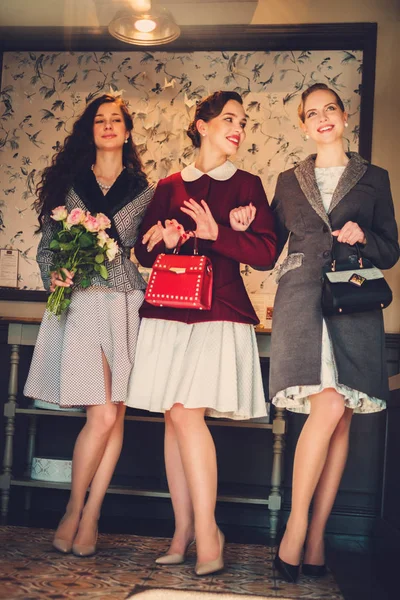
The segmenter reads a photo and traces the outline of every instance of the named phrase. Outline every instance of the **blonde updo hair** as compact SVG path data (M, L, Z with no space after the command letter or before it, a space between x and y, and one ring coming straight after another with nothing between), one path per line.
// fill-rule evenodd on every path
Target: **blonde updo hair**
M306 100L312 93L319 90L323 90L331 92L335 97L337 103L342 112L345 112L345 108L343 103L340 97L335 90L331 89L326 84L322 83L316 83L304 90L301 96L301 101L298 107L298 114L300 121L304 123L305 119L305 113L304 109Z
M219 115L220 115L224 107L229 100L234 100L243 106L243 101L241 97L237 92L229 91L217 91L200 101L197 105L194 118L188 127L187 134L195 148L199 148L201 144L201 137L196 125L198 120L203 120L204 122L208 122Z

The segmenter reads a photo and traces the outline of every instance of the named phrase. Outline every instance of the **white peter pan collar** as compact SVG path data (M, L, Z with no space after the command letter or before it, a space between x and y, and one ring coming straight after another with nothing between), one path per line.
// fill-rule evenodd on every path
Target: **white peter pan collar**
M230 179L236 172L237 168L234 164L227 160L226 162L219 166L206 173L204 173L196 167L194 162L184 168L181 172L182 179L186 182L191 182L195 181L201 177L206 174L214 180L223 181Z

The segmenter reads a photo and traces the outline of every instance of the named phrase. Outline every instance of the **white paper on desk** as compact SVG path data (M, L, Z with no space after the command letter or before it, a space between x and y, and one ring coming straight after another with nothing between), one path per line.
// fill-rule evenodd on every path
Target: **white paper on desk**
M18 267L19 251L10 249L2 248L4 249L0 249L0 286L5 287L18 287Z

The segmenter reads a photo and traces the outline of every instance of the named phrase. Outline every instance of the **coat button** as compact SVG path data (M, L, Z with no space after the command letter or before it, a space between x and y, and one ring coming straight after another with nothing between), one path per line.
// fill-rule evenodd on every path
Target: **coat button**
M324 225L323 226L323 232L325 233L329 232L329 228L326 224Z
M327 250L323 252L323 257L326 258L330 257L331 254L330 251Z

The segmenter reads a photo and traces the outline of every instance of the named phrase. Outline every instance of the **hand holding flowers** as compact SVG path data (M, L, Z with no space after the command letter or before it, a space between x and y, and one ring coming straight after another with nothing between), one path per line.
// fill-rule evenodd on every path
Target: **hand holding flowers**
M94 216L88 211L84 211L78 208L73 209L69 214L65 206L60 206L53 209L51 218L62 225L62 229L55 234L50 244L50 248L54 255L54 270L51 277L51 293L47 302L47 309L49 313L59 316L67 309L70 304L72 278L77 275L80 287L85 288L90 287L92 276L99 274L105 281L108 277L107 268L104 263L106 259L110 261L114 260L119 250L118 246L115 240L109 237L105 230L111 227L111 223L107 216L100 212Z

